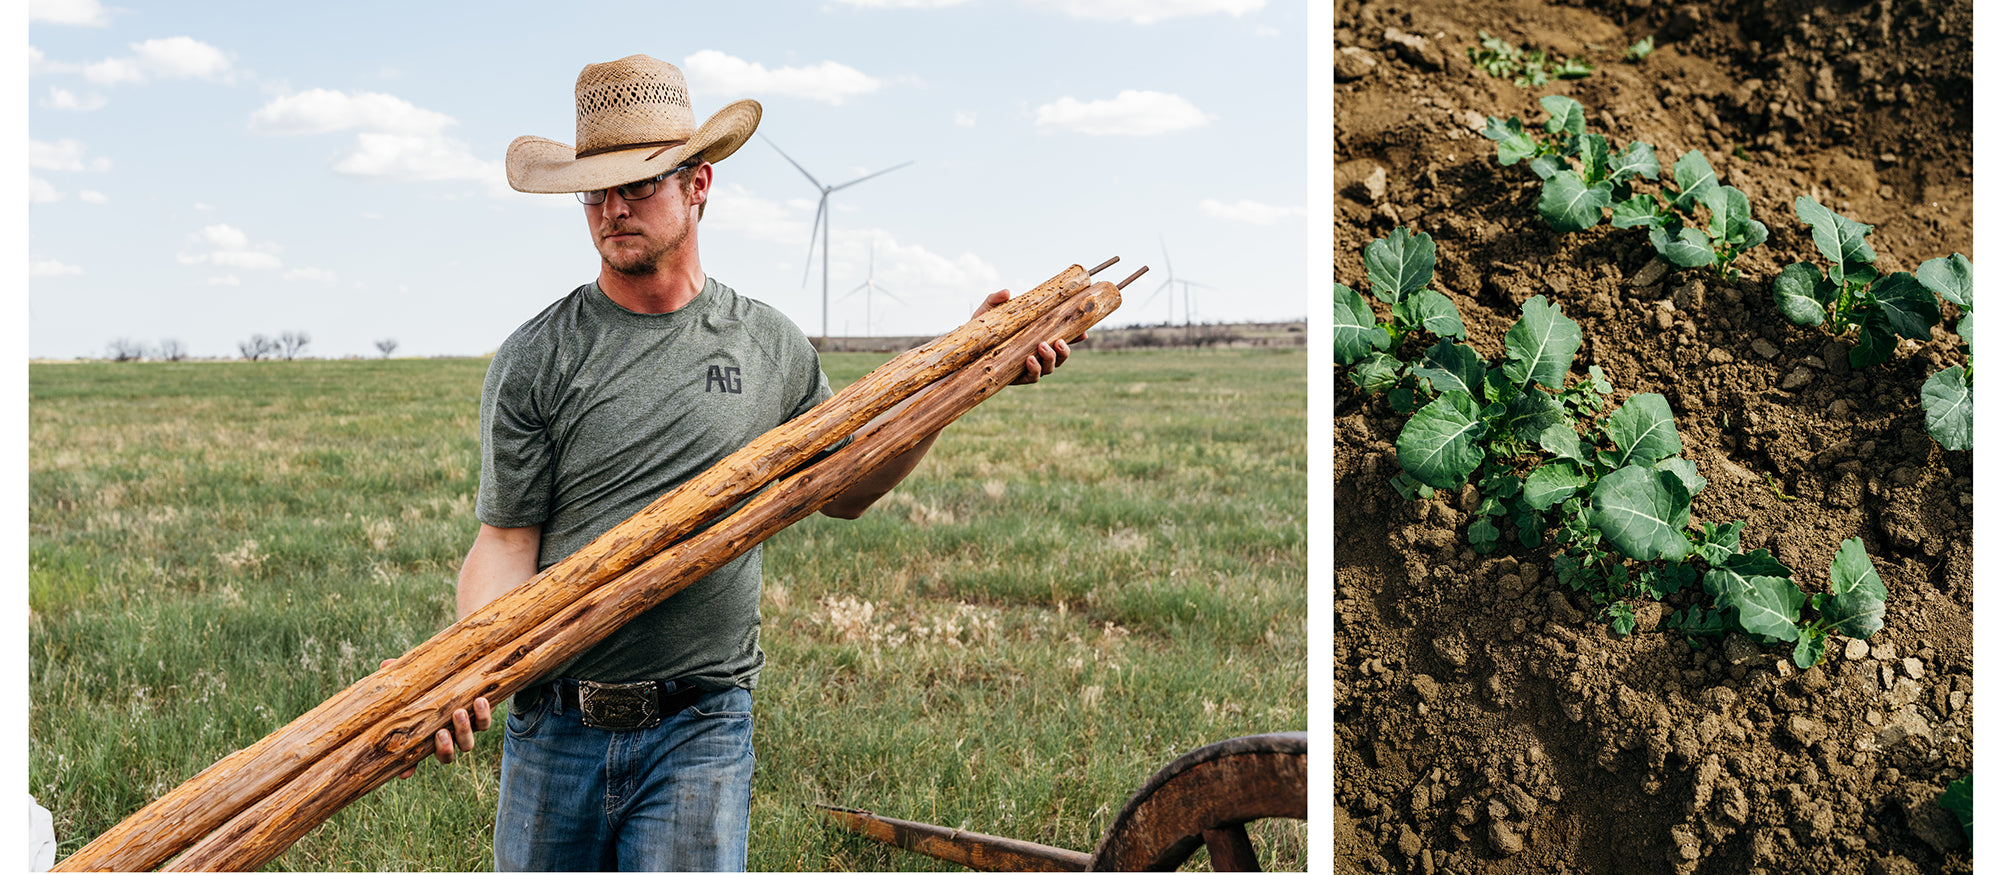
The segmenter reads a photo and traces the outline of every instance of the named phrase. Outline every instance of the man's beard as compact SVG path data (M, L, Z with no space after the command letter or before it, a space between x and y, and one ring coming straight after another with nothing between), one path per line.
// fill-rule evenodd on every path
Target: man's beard
M662 262L675 253L686 243L688 229L683 225L674 236L659 245L635 252L628 250L619 250L617 259L600 248L600 255L604 262L611 270L625 276L638 277L652 276L658 273ZM615 233L624 229L615 227L607 229L607 233Z

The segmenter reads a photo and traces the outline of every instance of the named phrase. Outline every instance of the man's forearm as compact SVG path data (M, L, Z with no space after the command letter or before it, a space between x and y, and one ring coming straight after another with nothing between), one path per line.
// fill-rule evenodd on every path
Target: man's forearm
M825 515L842 519L855 519L896 486L916 468L937 438L937 434L933 433L905 452L885 460L882 464L826 504L820 511Z
M462 619L537 574L541 529L537 526L521 528L498 528L482 524L478 535L461 568L456 592L457 616Z

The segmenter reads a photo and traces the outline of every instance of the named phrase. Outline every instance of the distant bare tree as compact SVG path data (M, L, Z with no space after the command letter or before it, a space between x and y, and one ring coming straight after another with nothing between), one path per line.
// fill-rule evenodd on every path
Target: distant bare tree
M145 352L144 347L138 342L125 338L120 338L111 342L108 346L109 357L114 361L136 361L142 358Z
M260 333L252 335L248 340L238 342L239 351L246 360L256 361L272 354L277 348L276 343L269 337Z
M285 331L279 336L278 341L283 359L292 360L296 358L310 342L310 335L303 331Z
M177 339L170 338L161 340L157 356L162 360L169 361L182 361L186 359L188 354L183 343Z
M390 357L399 344L394 338L385 338L375 342L375 346L384 358Z

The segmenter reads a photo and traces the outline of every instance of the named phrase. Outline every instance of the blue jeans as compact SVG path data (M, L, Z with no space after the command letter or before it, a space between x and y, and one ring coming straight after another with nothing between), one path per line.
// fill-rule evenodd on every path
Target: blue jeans
M734 688L704 695L694 705L646 730L608 730L585 727L578 712L562 708L559 696L549 695L507 718L494 845L496 871L742 871L747 865L747 823L753 768L751 694Z

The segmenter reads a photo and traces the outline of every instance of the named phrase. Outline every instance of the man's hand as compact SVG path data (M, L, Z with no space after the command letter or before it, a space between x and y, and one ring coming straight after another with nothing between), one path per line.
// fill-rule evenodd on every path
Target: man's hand
M1064 363L1071 352L1066 342L1060 338L1041 343L1031 355L1024 360L1024 371L1012 381L1011 385L1032 384ZM1011 291L1003 289L987 296L974 312L974 318L1011 299Z
M450 729L441 729L436 733L434 755L440 764L450 764L455 760L459 752L472 750L475 745L475 732L488 730L492 723L491 705L485 697L479 697L474 700L471 710L457 709L452 713ZM417 769L413 766L399 774L398 778L405 779L412 777ZM387 668L395 659L384 659L380 668Z

